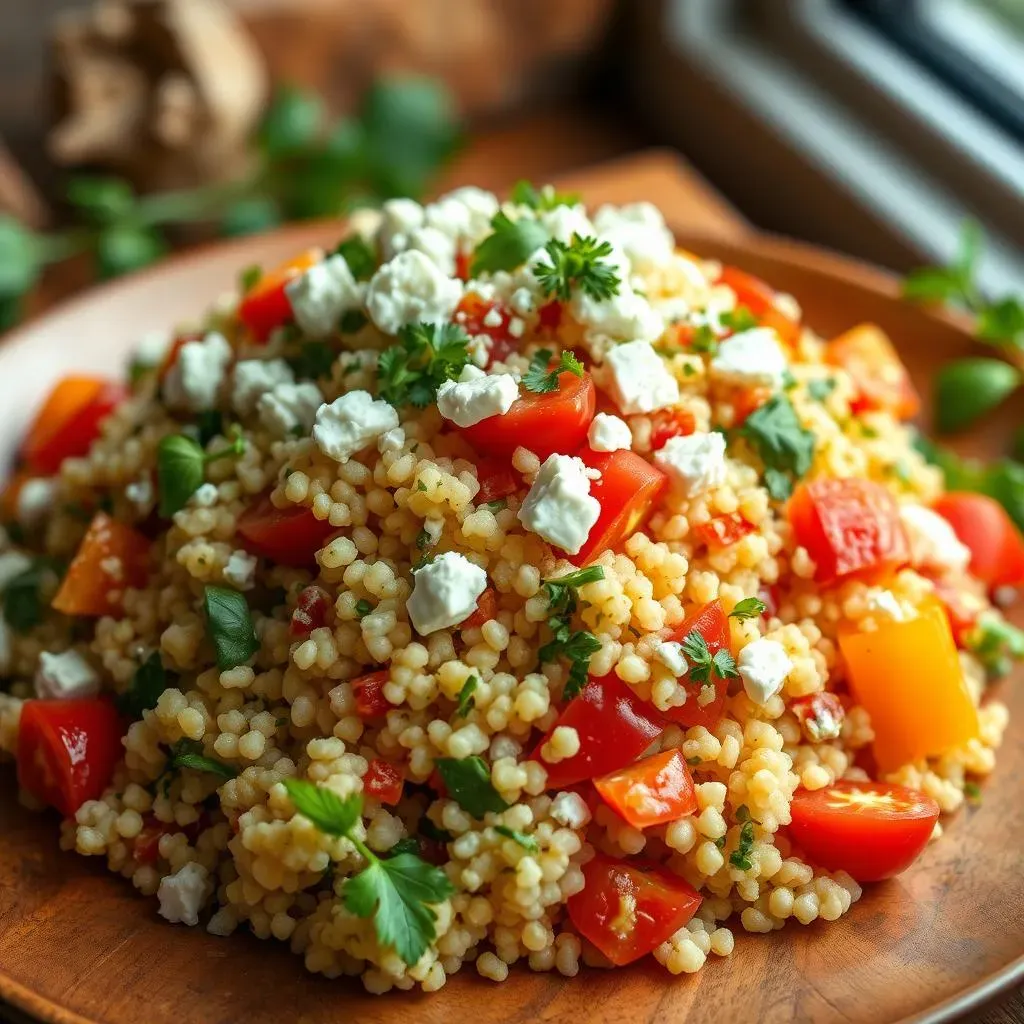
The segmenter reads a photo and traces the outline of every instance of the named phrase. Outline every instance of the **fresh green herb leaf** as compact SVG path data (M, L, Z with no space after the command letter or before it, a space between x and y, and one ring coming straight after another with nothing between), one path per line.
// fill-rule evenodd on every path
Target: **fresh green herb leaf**
M380 354L377 366L380 396L395 406L410 404L422 408L435 401L438 388L446 381L457 378L469 360L468 345L469 337L459 325L453 323L435 324L419 323L403 327L398 333L398 343Z
M183 739L171 746L165 771L172 773L184 768L216 775L226 780L235 778L238 774L238 768L204 755L202 744L198 741Z
M554 662L560 655L570 662L569 674L562 695L567 699L573 698L581 692L587 681L590 657L600 649L600 642L588 631L572 631L570 623L579 601L578 589L586 584L605 579L604 567L595 565L578 570L561 577L545 580L543 584L548 597L550 615L548 625L552 632L552 640L540 648L538 655L540 664Z
M1024 303L1016 297L1006 297L979 311L975 330L977 338L1024 351Z
M426 529L422 529L418 534L415 541L415 544L418 550L423 551L427 549L430 545L431 539L431 535Z
M980 805L982 801L982 793L980 785L973 781L967 781L964 785L963 790L965 797L969 803L976 806Z
M159 651L153 651L135 671L130 688L117 696L116 702L119 710L133 720L141 719L143 711L155 708L162 693L176 681L177 677L174 673L168 673L164 667Z
M750 857L755 839L753 821L747 820L742 824L738 846L730 856L730 863L735 867L741 870L750 870L753 866Z
M208 634L215 648L218 666L222 671L244 664L258 652L260 643L256 633L245 597L242 593L231 589L207 585L204 589L204 604Z
M720 323L734 333L740 333L757 327L759 323L758 319L749 308L743 305L739 305L735 309L722 312L720 316Z
M712 685L715 677L722 680L738 676L738 671L731 654L727 649L721 649L712 655L705 638L698 630L692 629L681 642L681 649L689 663L689 680L703 686Z
M344 798L327 788L306 780L285 777L282 781L297 812L305 817L324 834L345 839L360 820L362 807L362 797L357 793Z
M530 217L523 217L514 221L503 212L499 211L492 220L492 234L483 239L477 246L473 254L470 271L472 278L484 273L494 273L500 271L511 271L521 266L535 252L544 245L548 238L548 232L538 221Z
M580 378L583 376L583 365L570 350L564 350L561 354L559 363L549 371L550 353L546 350L540 350L532 359L529 368L522 378L522 384L529 391L537 393L549 393L558 390L560 373L569 372Z
M507 499L503 498L484 503L483 507L489 510L492 514L496 514L501 511L507 508Z
M487 812L499 812L508 809L509 805L499 794L491 782L490 771L485 761L477 755L463 759L441 758L435 762L450 796L465 810L477 819L482 819Z
M265 153L272 157L294 155L312 144L321 133L325 115L322 100L314 93L292 86L282 86L276 90L263 116L257 139Z
M938 429L944 433L962 430L997 406L1021 385L1022 379L1020 371L1010 364L999 359L979 357L971 357L949 363L939 370L936 380L936 415Z
M618 293L621 283L617 266L605 261L613 252L610 242L599 242L596 238L574 235L569 245L552 238L544 248L548 259L541 259L534 263L532 269L544 293L567 302L575 288L598 301L607 300Z
M747 597L738 602L728 617L744 620L757 617L763 615L767 609L765 602L756 597Z
M749 809L745 803L736 808L736 812L735 815L738 822L743 823L751 819Z
M589 631L573 631L565 641L553 641L540 649L539 656L541 663L552 661L556 654L565 657L570 663L568 678L563 689L563 698L569 700L579 695L586 685L589 675L589 664L591 657L601 649L601 642Z
M769 493L775 500L782 501L789 497L794 480L803 476L810 468L814 453L814 435L802 426L788 397L784 395L775 395L747 417L739 432L748 442L765 465L764 480Z
M365 599L359 599L355 604L355 611L359 618L362 618L372 612L374 607L371 602Z
M439 843L447 843L452 841L454 837L450 833L443 829L436 826L430 818L423 816L420 820L417 830L424 837Z
M205 476L205 466L222 458L237 457L245 451L245 443L239 434L227 447L206 454L199 443L184 435L166 435L159 443L157 453L157 472L159 496L159 514L168 518L185 506L192 495L203 483Z
M689 351L712 355L718 351L719 339L713 327L707 323L702 323L695 327L689 345Z
M975 271L984 237L977 222L968 220L962 224L957 253L951 266L946 268L924 267L911 272L904 282L904 296L912 300L924 302L948 302L969 310L981 305L974 279Z
M91 224L101 226L111 224L124 219L130 214L136 204L136 197L130 184L123 179L110 176L77 175L69 179L65 191L66 199L80 211Z
M537 853L539 850L539 845L536 839L532 836L504 825L497 825L493 827L497 833L516 842L521 847L531 853Z
M224 422L222 413L217 410L206 410L196 414L195 425L198 436L198 443L204 448L216 437L224 434Z
M520 180L513 187L510 198L516 204L523 205L540 212L549 211L559 206L573 206L580 202L579 193L563 193L556 191L552 185L545 185L538 189L527 180Z
M355 234L339 243L334 252L344 258L353 276L358 280L370 280L377 268L377 255L369 243L361 235Z
M794 375L788 370L788 369L784 371L782 381L783 390L788 392L793 390L799 385Z
M38 557L26 568L8 581L2 590L4 619L14 632L25 633L41 623L51 596L59 580L62 567L56 560L45 557Z
M563 576L544 580L543 585L549 600L549 610L554 614L571 614L575 609L578 598L578 590L585 585L606 579L603 566L593 565L585 568L576 570Z
M362 330L369 322L368 317L361 311L357 309L351 309L342 314L339 323L339 327L342 333L355 334ZM355 361L347 366L345 372L349 373L362 368L361 362Z
M472 675L467 678L460 691L457 701L457 709L456 713L459 717L464 718L468 717L470 710L474 707L475 701L473 695L479 684L479 680L476 675Z
M713 841L719 850L724 849L727 841L727 836L722 836L717 839Z
M823 378L810 381L808 385L808 392L811 398L823 403L834 390L836 386L836 382L835 378Z
M263 271L259 264L252 264L242 270L239 276L239 292L244 295L249 292L263 277Z
M982 616L966 638L966 646L980 661L990 679L1001 679L1010 672L1014 663L1024 659L1024 631L1003 620L988 613Z
M420 853L420 845L418 841L415 837L403 837L396 842L388 851L388 856L392 857L404 854L410 854L418 857Z
M302 344L297 354L287 360L297 379L315 380L319 378L329 376L335 359L335 353L325 341L309 341Z

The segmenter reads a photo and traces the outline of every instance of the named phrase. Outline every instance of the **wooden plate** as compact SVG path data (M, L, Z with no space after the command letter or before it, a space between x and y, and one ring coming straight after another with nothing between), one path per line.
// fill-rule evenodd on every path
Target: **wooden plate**
M357 984L310 976L283 947L241 935L226 940L160 921L154 900L138 897L128 883L89 860L57 851L57 820L23 813L13 800L13 772L0 773L0 995L27 1013L54 1024L181 1024L187 1022L270 1024L348 1020L393 1024L414 1014L421 1024L471 1018L475 1024L579 1020L610 1022L861 1022L950 1020L1024 977L1024 876L1019 867L1024 814L1018 786L1024 767L1020 722L1024 715L1024 695L1011 687L1007 693L1015 719L994 777L985 787L983 805L952 818L945 839L929 848L914 869L898 879L872 887L840 923L790 926L768 938L738 934L737 949L730 959L713 958L697 976L672 978L651 962L615 972L587 972L573 981L516 968L507 984L495 987L468 968L436 996L366 996ZM100 289L19 331L0 352L0 454L10 456L26 418L51 381L70 368L119 371L133 338L199 312L210 299L231 286L240 267L256 262L269 265L306 245L335 238L337 231L320 225L292 229L262 238L212 248ZM857 263L788 242L753 237L731 242L690 239L683 226L678 232L683 245L728 260L798 295L811 324L826 334L864 320L875 320L894 335L922 388L942 361L970 347L958 326L898 303L892 279ZM996 453L1010 418L968 439L968 448Z

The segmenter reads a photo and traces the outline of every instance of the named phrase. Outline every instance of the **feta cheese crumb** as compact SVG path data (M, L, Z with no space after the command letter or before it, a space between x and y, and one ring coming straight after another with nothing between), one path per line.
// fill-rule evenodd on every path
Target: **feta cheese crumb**
M568 791L560 791L552 801L549 813L554 820L564 827L575 829L581 829L589 823L592 816L586 801L577 793Z
M920 504L909 503L900 505L899 514L909 542L912 563L917 567L937 570L962 572L967 569L971 556L970 551L959 539L949 522L936 512Z
M157 893L159 902L159 915L172 923L182 923L189 926L198 925L198 916L205 900L208 889L208 870L197 862L189 862L176 872L161 879Z
M223 335L218 332L210 332L202 340L186 342L181 348L173 365L166 376L163 385L163 393L169 407L198 412L210 409L215 405L220 387L232 358L232 349Z
M679 399L678 383L659 356L648 341L638 340L614 347L606 354L604 369L604 385L621 411L626 414L647 413L675 404Z
M456 247L454 241L448 236L436 228L427 226L417 229L410 234L406 251L418 251L423 253L446 275L450 277L455 274L456 266Z
M334 254L286 283L285 290L297 323L304 333L312 337L324 337L334 332L343 313L349 310L361 308L365 286L356 281L344 257L339 254Z
M610 452L623 449L630 450L632 445L632 435L628 424L619 417L604 413L598 413L590 425L588 432L588 441L591 448L596 451L603 452Z
M257 403L257 410L261 424L278 439L284 439L298 435L305 436L310 433L318 410L323 403L323 396L318 386L310 382L278 384L271 392L261 395Z
M10 551L0 554L0 592L14 579L32 566L32 559L19 551Z
M746 693L755 704L762 705L773 696L780 692L787 676L793 668L793 664L782 645L776 641L764 638L759 638L745 646L740 652L737 665Z
M689 670L689 664L683 652L682 644L677 641L662 641L654 646L654 655L674 676L679 677L685 675Z
M156 496L151 478L147 475L140 478L128 484L125 488L125 498L132 503L140 513L146 514L150 511Z
M654 455L654 462L667 473L683 497L690 497L724 483L726 473L726 441L723 435L717 432L697 432L691 435L671 437Z
M380 267L370 281L366 297L366 305L369 316L381 331L394 335L405 325L420 322L437 323L447 321L462 297L462 282L443 273L427 255L415 249L398 254L394 259Z
M40 653L35 679L35 688L38 696L45 699L60 699L92 697L98 694L100 689L99 677L91 664L76 651L70 650L57 654L44 651Z
M193 506L203 508L209 508L215 505L219 498L218 486L210 482L205 482L194 492L189 500Z
M331 403L321 405L316 414L312 434L314 442L322 453L340 463L345 463L355 454L377 439L381 434L398 426L399 422L397 411L387 402L374 399L367 391L357 390L343 395Z
M869 612L880 615L894 621L905 621L910 617L894 594L889 590L883 588L875 587L869 589L866 595L866 599Z
M585 339L599 350L603 351L602 341L613 340L650 343L658 339L665 330L665 319L643 296L639 295L624 280L617 294L605 300L597 300L581 290L575 293L571 302L571 313L586 328ZM670 376L662 369L660 373L662 377Z
M381 454L388 451L398 451L402 449L405 443L406 437L404 429L400 427L396 427L383 433L378 439L378 449Z
M431 562L414 572L413 591L407 602L407 610L413 626L421 636L459 624L474 612L479 598L486 588L487 578L484 570L458 552L446 552L439 555Z
M232 397L232 406L238 415L245 416L251 413L255 408L260 396L282 383L291 383L295 379L292 370L283 359L262 360L258 359L248 359L236 364L233 374Z
M424 225L424 208L418 203L408 198L398 198L385 201L381 208L381 217L377 238L384 257L389 260L399 253L407 249L411 233Z
M602 206L595 215L594 224L602 239L606 239L622 249L634 269L642 273L648 273L671 260L674 250L674 237L665 224L662 213L650 202L639 202L618 207L611 205Z
M518 518L526 528L569 554L576 554L581 550L600 514L601 505L590 493L590 483L584 462L576 457L554 454L547 458L541 467L518 513Z
M224 580L237 589L244 591L251 589L255 584L255 578L258 561L257 557L241 549L237 549L231 553L223 571Z
M442 416L461 427L468 427L494 416L505 414L519 397L519 384L511 374L483 375L466 380L443 382L437 393L437 406ZM477 368L466 366L478 372Z
M582 238L597 236L594 223L589 218L583 205L577 204L571 206L561 204L549 210L541 212L539 216L540 222L552 237L566 244L571 242L573 235L578 235Z
M491 232L491 222L499 207L497 197L492 193L473 186L464 186L443 195L425 208L426 223L458 242L473 245Z
M723 341L710 363L710 372L717 378L735 383L768 385L777 390L782 387L788 368L787 359L778 342L776 333L771 328L759 327L738 333Z
M17 519L22 526L29 529L39 524L52 509L58 486L57 481L52 478L30 478L19 488L17 496Z

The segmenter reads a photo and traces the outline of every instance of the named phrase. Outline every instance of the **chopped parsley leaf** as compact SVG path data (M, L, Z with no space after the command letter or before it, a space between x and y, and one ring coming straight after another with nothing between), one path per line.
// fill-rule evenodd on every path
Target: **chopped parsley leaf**
M457 378L469 360L468 345L470 338L461 326L450 322L442 324L417 323L403 326L398 333L398 343L379 354L377 368L380 396L395 406L410 404L423 409L436 400L437 390L445 381Z
M770 496L779 502L786 499L791 495L794 480L802 477L810 468L814 453L814 436L800 422L788 397L778 393L749 415L739 430L739 434L746 439L765 465L764 480Z
M475 703L473 695L479 684L479 678L475 675L471 675L466 680L460 691L457 700L457 709L456 714L462 718L467 718Z
M606 300L619 293L621 282L617 266L605 261L613 252L610 242L574 235L569 245L552 238L545 247L548 260L539 260L531 267L544 293L567 302L575 289L598 301Z
M511 271L523 265L530 256L545 244L548 238L548 231L533 217L522 217L514 221L500 210L491 221L492 233L481 241L474 251L470 270L471 276L476 277L483 273L494 273L500 271Z
M560 373L569 372L580 378L583 376L583 365L575 356L571 350L564 350L561 354L559 363L552 369L548 369L551 358L550 351L542 349L535 354L526 373L522 376L522 385L529 391L536 393L549 393L558 390Z
M767 608L766 603L756 597L749 597L743 599L737 603L733 610L729 613L729 617L744 620L757 617L764 614Z

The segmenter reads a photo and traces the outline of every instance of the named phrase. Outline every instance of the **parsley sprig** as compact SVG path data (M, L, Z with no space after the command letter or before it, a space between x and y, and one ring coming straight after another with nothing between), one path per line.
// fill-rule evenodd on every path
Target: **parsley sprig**
M504 212L499 211L492 220L492 234L483 239L476 247L471 263L470 271L472 278L484 273L495 273L501 271L511 271L523 265L548 239L548 231L535 219L528 216L513 220Z
M159 515L169 517L184 507L195 492L204 482L206 466L221 459L238 457L245 452L245 441L237 431L232 441L226 446L209 453L205 452L198 442L184 435L168 435L161 439L157 452L157 473L159 496Z
M550 184L537 188L527 180L520 180L513 187L510 198L514 203L528 207L539 212L544 212L552 210L559 206L572 206L580 203L580 197L578 193L571 193L559 192Z
M297 811L326 834L349 841L368 864L364 869L345 879L342 894L345 907L359 918L372 919L377 937L382 946L391 947L407 965L416 964L436 938L436 913L433 907L455 893L454 887L441 869L427 863L411 852L401 852L385 858L378 857L356 833L362 814L362 797L358 793L343 799L330 790L305 780L285 778L284 785Z
M729 618L735 618L741 621L763 615L767 609L765 602L756 597L748 597L740 600L729 614Z
M475 699L473 695L479 684L479 678L475 675L471 675L466 680L461 689L457 699L457 707L456 714L461 718L466 718L475 705Z
M595 300L607 300L618 293L621 283L617 268L606 260L613 252L611 244L593 237L584 237L574 234L569 245L553 238L546 244L545 250L551 262L539 261L531 267L544 293L563 301L569 301L574 289L580 290Z
M689 663L689 680L704 686L711 685L716 677L722 680L738 676L738 671L732 655L728 649L723 648L712 654L705 638L698 630L693 629L683 639L680 644L681 649Z
M552 357L551 350L541 349L535 353L526 372L522 378L522 385L529 391L536 393L548 393L556 391L559 386L560 373L569 372L582 379L584 369L582 364L570 350L563 351L558 362L553 368L549 369Z
M410 404L423 409L436 400L438 388L447 380L456 379L469 361L468 345L470 338L462 327L453 323L416 323L401 328L397 337L397 344L385 350L378 358L377 369L380 396L396 407Z
M529 853L537 853L540 848L536 839L532 836L528 834L504 825L499 824L494 827L496 833L514 841Z
M754 823L748 818L741 826L739 841L737 847L730 856L730 863L741 870L750 870L753 866L750 856L752 852L755 840Z
M587 683L590 658L600 650L601 644L593 634L585 630L572 630L571 619L578 606L580 587L606 578L603 567L595 565L575 571L564 576L544 581L543 585L549 600L549 616L547 623L552 632L552 639L540 648L538 654L539 664L551 663L561 656L569 660L569 675L563 690L563 698L568 699L576 697Z
M800 423L789 397L778 393L747 417L739 432L748 442L764 463L764 483L771 497L779 501L787 499L792 492L794 480L800 478L810 469L814 453L814 435Z
M465 810L475 818L482 819L487 812L501 813L510 806L500 795L491 781L490 770L486 762L479 755L463 758L439 758L435 763L450 796Z

